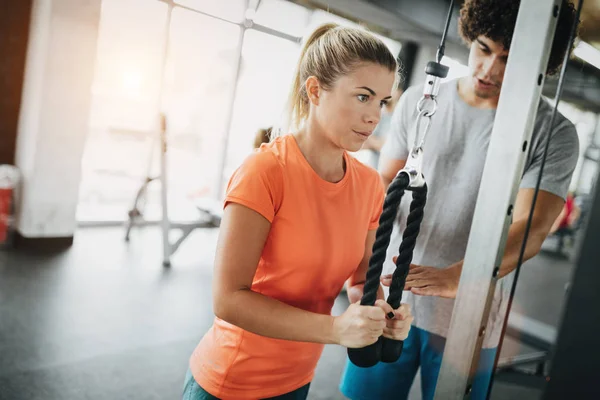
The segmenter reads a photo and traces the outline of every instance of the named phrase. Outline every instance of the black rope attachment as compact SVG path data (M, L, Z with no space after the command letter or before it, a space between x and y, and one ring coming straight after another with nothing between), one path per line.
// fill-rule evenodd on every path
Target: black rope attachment
M431 124L431 118L437 111L437 100L441 79L447 77L449 68L440 63L444 55L446 38L455 2L451 0L441 41L436 56L436 60L428 63L425 70L427 75L422 97L417 104L417 119L414 125L414 144L404 167L393 180L388 189L378 227L361 300L361 305L373 306L377 299L383 265L401 200L405 190L413 191L413 196L407 222L399 252L387 302L395 311L400 305L405 284L424 213L427 194L427 187L422 173L423 145ZM348 349L349 360L358 367L372 367L380 361L391 363L398 360L402 352L403 342L380 337L377 342L364 348ZM421 123L425 119L426 123L423 135L419 136ZM391 312L388 318L395 317Z
M400 204L405 190L413 191L413 199L411 203L407 224L400 247L387 302L396 310L400 305L402 294L420 227L424 215L423 211L426 202L427 186L413 188L409 186L411 181L408 173L401 171L389 186L380 219L366 277L361 305L373 306L377 299L377 295L380 285L380 279L393 228ZM348 349L348 355L351 362L360 367L372 367L380 361L391 363L397 361L401 354L404 342L381 337L375 343L363 348ZM387 318L393 318L392 314Z

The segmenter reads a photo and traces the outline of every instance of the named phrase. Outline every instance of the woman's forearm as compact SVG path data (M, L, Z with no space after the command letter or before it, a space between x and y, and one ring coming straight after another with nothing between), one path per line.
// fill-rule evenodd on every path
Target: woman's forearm
M271 338L314 343L330 344L339 342L334 327L334 317L310 312L291 306L277 300L249 290L245 289L235 291L225 300L219 300L220 304L215 307L215 313L219 318L250 332Z

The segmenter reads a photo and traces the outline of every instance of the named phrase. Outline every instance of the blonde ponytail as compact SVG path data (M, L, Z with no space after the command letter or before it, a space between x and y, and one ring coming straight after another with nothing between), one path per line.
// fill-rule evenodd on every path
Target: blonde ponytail
M297 129L308 115L308 99L304 84L306 83L302 79L303 62L310 47L320 38L330 31L338 27L338 25L334 23L328 23L318 27L310 36L304 45L299 58L292 87L290 92L288 116L291 127Z

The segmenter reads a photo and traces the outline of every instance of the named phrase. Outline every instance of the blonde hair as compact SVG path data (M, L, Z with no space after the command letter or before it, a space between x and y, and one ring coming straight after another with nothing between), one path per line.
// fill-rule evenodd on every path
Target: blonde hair
M304 45L296 68L296 72L288 100L287 120L289 129L298 129L308 116L309 108L309 101L305 86L306 79L314 75L325 90L331 89L338 78L352 72L359 64L367 62L378 64L397 74L398 74L398 63L386 45L379 39L365 30L361 29L342 27L333 23L329 23L320 26L313 32Z

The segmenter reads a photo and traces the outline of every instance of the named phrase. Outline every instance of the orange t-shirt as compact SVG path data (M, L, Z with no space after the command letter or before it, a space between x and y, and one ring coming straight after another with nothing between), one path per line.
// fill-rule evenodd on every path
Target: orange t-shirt
M235 202L255 210L272 223L252 284L252 290L290 305L316 313L329 314L344 283L357 268L363 256L367 232L377 228L384 198L384 189L377 172L345 153L346 172L341 182L331 183L320 178L301 153L294 136L288 135L276 139L248 157L234 173L228 185L225 203ZM312 380L317 362L323 349L322 344L274 339L252 333L215 317L214 323L196 348L190 360L190 368L197 383L208 392L221 399L254 399L277 396L300 388Z

